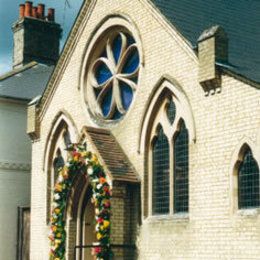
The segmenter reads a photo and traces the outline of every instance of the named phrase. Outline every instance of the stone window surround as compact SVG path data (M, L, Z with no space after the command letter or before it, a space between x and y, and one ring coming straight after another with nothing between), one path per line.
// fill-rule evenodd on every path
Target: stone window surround
M132 102L126 114L119 119L113 120L104 119L98 116L95 111L96 102L88 89L90 86L87 80L89 72L85 70L91 66L93 51L95 52L97 48L95 48L96 43L101 40L112 29L117 29L119 33L120 31L125 32L131 35L134 39L138 50L139 56L139 79L141 76L144 62L142 46L140 34L131 18L125 15L114 14L106 17L98 24L91 34L85 48L81 64L80 75L80 82L79 86L81 93L81 98L82 106L86 114L99 126L112 127L119 124L127 115L131 113L132 108L135 101L136 92L138 92L140 79L138 80Z
M243 137L238 144L233 154L231 159L230 176L230 214L234 216L235 217L256 217L260 216L260 207L258 208L251 208L239 209L238 206L238 173L239 167L241 163L243 160L244 154L249 147L252 152L252 154L258 165L260 168L260 147L257 146L251 139L247 137Z
M183 120L188 131L189 135L189 145L193 144L195 141L195 128L194 119L191 110L190 104L185 93L184 92L182 87L174 80L167 77L162 77L156 85L154 91L151 95L147 104L140 133L139 146L139 152L145 156L145 160L144 193L145 201L143 205L144 209L144 218L148 217L148 220L183 219L188 219L188 213L173 213L173 159L173 142L175 134L178 132L181 120ZM156 133L156 129L159 123L162 125L165 134L168 138L170 147L170 160L171 158L170 167L171 177L170 185L171 189L170 196L170 213L166 215L152 215L152 181L151 176L152 168L151 147L152 141ZM171 125L168 118L165 110L169 103L172 96L176 106L176 117L173 125ZM163 127L166 126L166 129Z
M63 137L66 131L68 131L71 139L72 144L77 142L78 132L76 128L74 123L69 115L66 111L61 111L54 119L50 130L46 140L44 156L44 168L43 170L47 176L46 191L46 222L49 223L51 211L51 206L53 190L55 182L55 174L53 164L54 159L58 150L60 150L65 162L67 157Z
M149 194L152 194L152 154L153 142L157 135L157 129L159 125L162 127L165 136L167 137L169 146L169 154L170 158L169 163L170 164L169 171L169 188L170 186L169 201L170 205L169 208L170 210L168 215L175 215L179 213L174 213L173 205L174 203L174 173L173 175L174 169L174 140L177 133L179 132L182 120L185 124L184 116L182 112L182 107L180 103L173 94L172 96L167 96L163 101L154 119L150 137L150 142L148 150L148 170L150 177L148 183L149 190ZM176 115L173 124L170 123L167 114L167 109L170 103L171 98L176 106ZM152 196L149 196L149 216L152 216Z

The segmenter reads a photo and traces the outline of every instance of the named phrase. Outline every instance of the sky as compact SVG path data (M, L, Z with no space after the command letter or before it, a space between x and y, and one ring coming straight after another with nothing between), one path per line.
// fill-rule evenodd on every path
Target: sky
M0 15L1 19L0 28L0 75L12 69L12 63L13 41L12 24L18 19L19 15L19 4L25 3L25 0L0 0ZM61 40L61 51L64 44L77 15L78 12L84 0L40 0L36 1L32 0L34 6L36 6L40 3L45 4L45 11L46 13L48 8L55 8L55 18L56 22L60 24L63 30L63 36Z

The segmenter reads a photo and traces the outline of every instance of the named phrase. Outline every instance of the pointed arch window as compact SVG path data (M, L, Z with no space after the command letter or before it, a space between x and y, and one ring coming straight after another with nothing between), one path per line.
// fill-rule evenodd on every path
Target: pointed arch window
M152 197L152 210L153 214L165 214L169 213L169 182L170 184L169 177L169 145L167 137L164 135L163 130L161 126L159 126L158 131L158 135L155 139L153 147L153 183L152 188L153 192Z
M150 164L150 174L149 189L151 195L149 199L150 203L150 215L160 215L182 213L187 213L189 209L189 133L184 120L183 110L178 101L174 95L170 95L165 97L155 116L151 130L151 135Z
M238 205L239 209L248 208L260 207L260 200L259 177L259 168L257 163L253 156L252 152L250 148L247 148L244 154L244 156L238 170Z
M62 132L61 136L58 139L56 144L55 155L53 162L54 178L52 186L53 185L54 185L56 178L57 178L59 169L63 167L65 165L66 157L66 151L68 147L69 147L71 143L71 139L70 134L67 128L65 128Z

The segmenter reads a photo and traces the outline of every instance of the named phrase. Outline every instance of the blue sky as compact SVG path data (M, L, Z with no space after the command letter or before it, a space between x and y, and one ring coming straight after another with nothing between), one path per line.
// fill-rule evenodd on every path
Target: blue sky
M13 36L11 28L13 23L18 19L19 15L19 4L25 3L25 0L10 0L8 1L4 0L0 0L0 15L1 19L0 28L0 75L12 69L12 62L13 40ZM81 5L84 0L67 0L70 3L65 5L66 0L38 0L40 1L32 1L34 6L39 5L37 4L41 3L45 4L46 11L49 8L55 8L56 15L56 22L60 23L63 29L63 36L61 40L61 49L64 43L73 24Z

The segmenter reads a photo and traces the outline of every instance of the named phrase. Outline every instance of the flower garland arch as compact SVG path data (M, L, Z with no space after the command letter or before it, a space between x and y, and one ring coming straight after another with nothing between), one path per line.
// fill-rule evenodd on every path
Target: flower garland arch
M86 150L84 146L77 144L72 144L68 150L69 155L68 157L68 161L64 167L60 168L57 180L54 189L54 191L51 220L51 228L49 238L51 241L50 260L65 260L66 237L65 224L65 210L67 197L72 186L73 180L76 175L83 174L89 177L92 188L92 201L95 206L96 234L97 242L98 246L93 249L97 260L107 259L110 252L109 248L110 244L110 206L111 188L108 182L102 166L99 162L96 155Z

